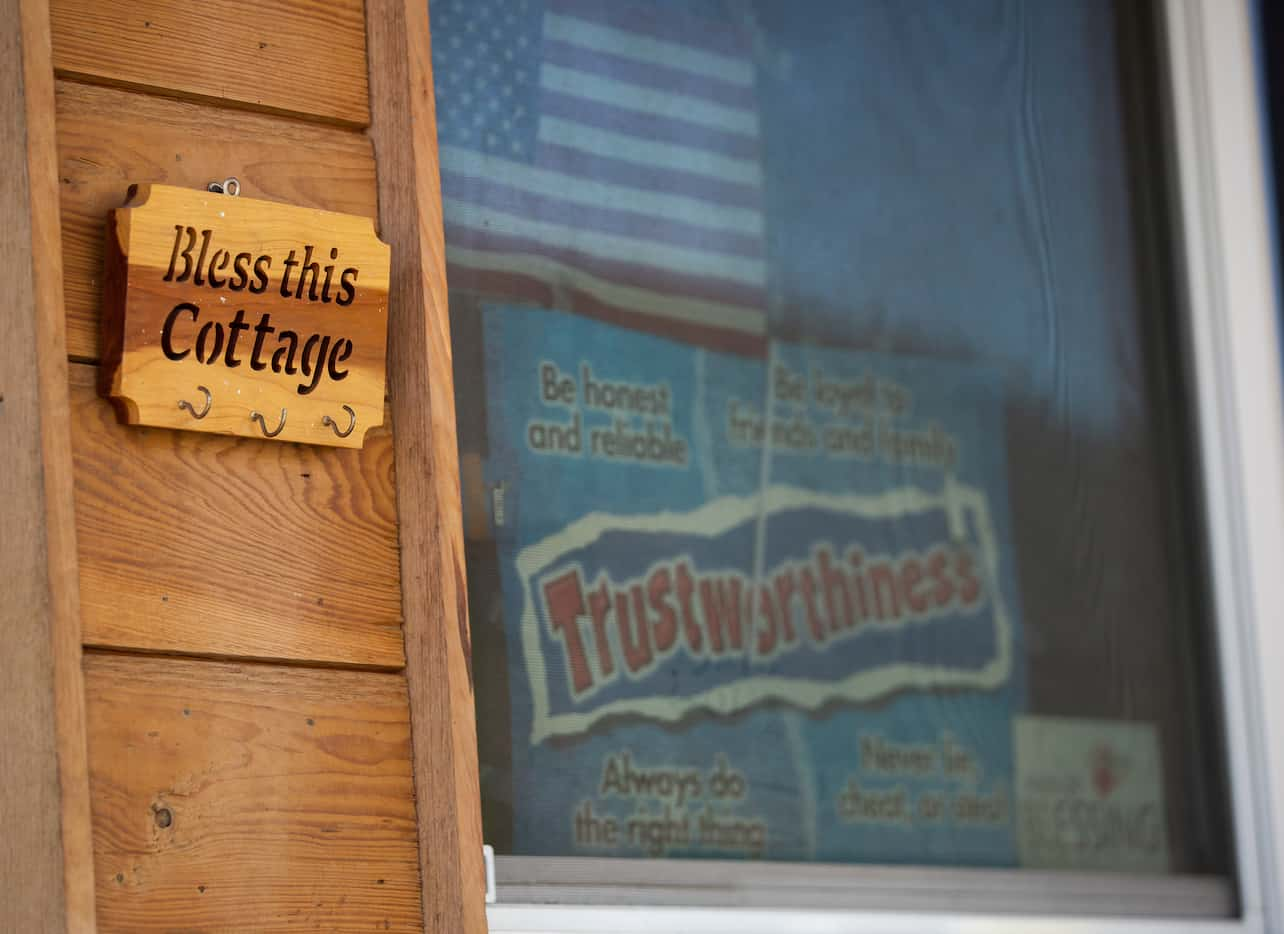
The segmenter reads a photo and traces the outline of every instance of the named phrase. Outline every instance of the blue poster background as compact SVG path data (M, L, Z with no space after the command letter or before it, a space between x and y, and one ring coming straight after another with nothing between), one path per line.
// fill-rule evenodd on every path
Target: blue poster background
M488 452L484 480L502 505L492 518L501 566L511 709L514 851L523 854L715 857L1006 865L1016 862L1011 816L1011 717L1024 708L1020 613L1010 541L1001 386L984 368L935 360L773 342L765 360L724 354L553 311L495 304L484 309ZM570 687L566 645L551 628L537 589L541 570L576 565L589 580L628 581L681 554L698 570L735 569L752 579L790 562L807 561L817 541L895 556L953 539L982 540L976 514L952 528L945 510L910 511L889 521L815 505L768 506L765 491L795 491L837 498L909 489L940 498L950 483L981 492L998 559L983 608L881 629L875 626L823 645L808 639L806 617L796 609L796 646L776 657L695 657L677 650L634 678L618 670L583 698ZM637 462L594 456L588 438L621 416L583 406L586 364L596 380L667 392L667 415L623 417L630 432L661 421L686 447L682 463ZM765 674L827 686L856 671L880 671L900 661L933 667L965 681L1005 653L1009 664L985 688L904 686L857 700L837 695L818 702L795 703L788 687L760 697L742 686ZM629 528L626 520L689 516L721 502L754 503L762 507L714 534ZM891 429L919 440L903 458L825 450L834 427L881 436ZM542 732L533 697L541 689L552 715L573 714L618 701L620 711L572 730ZM769 445L753 435L753 418L771 397L771 423L805 427ZM541 545L581 521L600 522L606 531L572 548ZM545 440L558 426L579 451L544 451L532 447L532 425ZM817 403L814 389L822 382L847 397L845 416ZM548 397L549 376L574 381L575 403ZM650 701L677 712L658 717L642 710ZM635 776L667 776L670 784L643 786ZM700 794L672 790L681 781L699 781ZM539 626L523 631L523 617L534 607ZM714 778L745 793L717 795ZM993 622L1000 605L1010 625L1000 633ZM713 689L715 703L683 705ZM537 571L527 580L518 563Z

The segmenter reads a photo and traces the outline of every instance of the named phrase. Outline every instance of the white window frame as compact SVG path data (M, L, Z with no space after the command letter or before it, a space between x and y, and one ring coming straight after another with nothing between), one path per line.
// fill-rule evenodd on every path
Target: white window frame
M497 903L487 906L491 934L649 934L680 931L695 934L934 934L1257 934L1284 929L1284 873L1274 840L1284 840L1284 627L1277 618L1284 609L1284 430L1270 182L1265 156L1267 140L1255 45L1254 0L1164 0L1162 7L1172 136L1178 169L1170 190L1177 209L1189 363L1194 381L1219 660L1220 687L1226 726L1240 916L1232 919L1125 917L1127 897L1113 901L1108 878L1007 872L924 870L919 905L910 893L905 910L854 910L836 907L800 866L777 865L781 880L765 888L807 893L768 908L772 897L683 906L666 905L663 882L639 903L642 886L620 887L620 904L586 904L565 884L542 891L538 883L506 888L501 857ZM1092 915L1066 916L1065 891L1095 893ZM994 905L1010 900L1006 914L970 910L966 894L974 883ZM961 894L955 901L930 893L933 879ZM767 864L744 870L766 881Z

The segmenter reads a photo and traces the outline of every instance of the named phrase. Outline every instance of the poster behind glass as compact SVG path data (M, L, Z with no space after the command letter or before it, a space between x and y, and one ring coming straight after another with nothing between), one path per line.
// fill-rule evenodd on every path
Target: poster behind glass
M666 3L515 0L510 3L434 3L431 9L469 569L485 835L500 853L1042 867L1151 872L1225 872L1223 817L1202 671L1198 576L1185 540L1161 380L1175 364L1154 351L1160 308L1140 276L1120 17L1110 4L836 2L810 6L706 0Z

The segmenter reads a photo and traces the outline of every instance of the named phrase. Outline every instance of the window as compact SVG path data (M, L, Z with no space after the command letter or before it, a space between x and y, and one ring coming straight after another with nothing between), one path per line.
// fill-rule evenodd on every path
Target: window
M1146 5L1103 2L1011 3L564 0L440 3L431 6L486 840L500 853L500 886L532 900L710 903L895 907L1203 917L1241 914L1218 681L1219 638L1183 329L1179 226L1170 191L1160 17Z

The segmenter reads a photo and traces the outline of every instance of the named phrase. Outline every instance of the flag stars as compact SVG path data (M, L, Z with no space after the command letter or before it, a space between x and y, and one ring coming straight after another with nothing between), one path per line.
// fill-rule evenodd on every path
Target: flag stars
M540 48L538 11L543 7L528 0L433 0L432 20L439 39L434 59L439 78L438 95L440 130L444 138L458 144L466 144L492 156L507 158L528 158L533 152L534 117L529 97L539 78L531 55Z

